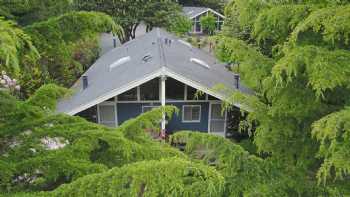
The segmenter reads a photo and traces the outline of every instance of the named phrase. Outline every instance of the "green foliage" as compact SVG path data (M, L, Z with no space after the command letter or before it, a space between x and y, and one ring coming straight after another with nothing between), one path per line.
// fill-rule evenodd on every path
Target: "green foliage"
M216 29L216 18L211 14L206 15L208 16L203 16L200 18L200 22L203 29L205 33L210 34L208 35L213 35Z
M27 101L27 104L40 107L41 109L46 110L55 111L56 109L57 100L67 94L69 91L68 89L64 88L58 86L53 84L43 86L37 90L35 94L30 97Z
M254 23L253 28L253 36L256 40L262 47L271 51L276 44L280 44L285 42L290 34L299 23L302 20L308 15L310 11L310 7L306 5L283 5L281 6L277 6L270 9L267 9L261 12Z
M333 50L331 51L324 48L313 46L307 46L303 47L297 47L284 52L286 55L277 62L273 69L273 74L277 82L277 83L292 82L297 75L304 74L308 81L307 85L311 87L315 92L317 96L322 96L326 90L333 90L338 87L347 86L350 82L350 52L345 50Z
M324 161L318 172L317 177L320 183L324 183L331 182L335 180L342 180L349 181L350 175L350 148L349 150L350 144L349 138L350 136L350 109L346 108L340 111L335 112L326 116L313 124L313 128L312 133L315 138L320 142L320 148L318 154L319 158L324 158Z
M150 1L150 2L146 4L145 12L142 14L144 15L142 20L146 25L146 32L150 31L153 27L162 27L166 28L170 27L176 18L177 18L183 15L182 11L181 13L181 8L175 1L171 0L162 0L160 1Z
M54 0L0 0L0 9L4 10L6 17L16 20L19 24L24 25L28 25L40 21L47 20L47 18L61 15L72 10L72 0L62 0L58 1Z
M111 31L115 33L121 32L119 26L115 24L111 17L103 13L87 12L72 12L59 17L51 18L49 20L31 25L25 28L26 33L31 36L34 44L40 52L41 56L40 60L36 62L27 62L28 69L23 72L22 81L24 81L23 85L27 95L31 94L44 83L48 83L52 82L58 84L63 85L67 87L72 85L81 74L94 62L98 55L98 43L99 33Z
M169 23L170 17L176 16L180 10L179 6L172 0L136 0L132 1L118 0L75 0L75 5L78 10L97 11L106 13L113 17L114 20L123 28L124 34L120 39L122 43L124 43L136 37L136 30L141 22L146 22L147 28L149 30L156 26L166 27Z
M155 141L145 133L146 129L159 127L159 122L164 112L170 115L175 109L174 107L167 107L154 110L134 119L117 129L113 129L90 123L80 117L73 117L61 114L52 114L48 109L53 109L55 99L64 93L65 89L50 85L40 88L37 93L27 101L18 101L0 90L0 158L1 162L0 169L7 169L0 171L1 186L0 192L29 191L41 191L52 190L64 183L68 183L88 174L103 172L110 168L120 166L137 161L154 160L170 157L186 158L182 153L166 144L161 144Z
M291 35L291 42L301 44L317 44L319 47L320 45L331 49L338 48L349 49L350 33L350 24L348 19L350 18L350 7L348 4L347 6L333 7L329 7L321 9L315 11L307 18L299 24Z
M274 62L273 60L263 55L255 48L247 44L243 41L223 36L219 36L215 39L217 40L217 45L215 51L217 57L222 61L231 63L240 66L235 68L235 71L239 73L244 83L250 87L256 90L261 89L263 81L271 72L272 67Z
M210 167L180 159L173 158L155 161L140 162L113 169L104 173L86 176L68 185L64 185L47 196L180 196L221 196L224 180L220 174Z
M21 69L21 62L22 58L29 58L34 59L38 57L37 52L31 41L30 37L26 34L19 28L15 24L14 22L6 20L0 17L0 36L1 34L0 41L0 70L5 70L11 74L18 76Z
M181 36L186 34L190 31L192 27L192 23L187 17L182 15L179 15L171 19L170 26L169 24L168 31L169 31Z
M304 188L294 187L299 183L290 180L290 176L279 168L278 162L271 160L264 160L258 157L251 155L241 147L222 137L208 134L184 131L185 132L179 132L171 136L170 142L174 144L186 144L185 149L185 153L189 155L194 160L202 162L205 164L213 166L223 175L226 181L224 195L225 196L282 196L298 195L306 196L310 195L313 191L307 191L311 188Z
M290 185L300 196L346 196L350 194L349 187L349 156L347 151L349 139L346 133L347 110L339 111L349 106L350 93L349 80L350 73L349 64L349 26L350 14L348 1L299 1L287 0L277 1L273 0L267 1L256 0L250 1L234 0L226 8L227 17L222 38L219 38L216 54L222 60L229 63L239 65L239 73L244 84L256 90L256 96L232 92L225 105L227 109L231 108L233 103L239 103L249 111L248 119L241 125L247 125L251 128L250 132L259 153L268 156L269 160L278 161L278 165L288 180L281 185ZM250 51L245 43L259 47ZM254 60L254 64L247 64L250 60ZM233 70L238 72L238 67L234 66Z

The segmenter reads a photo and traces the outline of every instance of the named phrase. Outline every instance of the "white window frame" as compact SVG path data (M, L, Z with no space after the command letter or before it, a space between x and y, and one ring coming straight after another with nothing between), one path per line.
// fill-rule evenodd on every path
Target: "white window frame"
M211 132L210 127L211 129L211 123L212 117L211 112L212 114L212 105L214 104L218 104L222 105L222 101L216 101L212 100L214 101L209 101L209 105L208 122L208 133L219 134L221 133L217 132ZM224 115L225 120L224 125L224 130L222 134L225 136L226 136L227 130L227 110L225 110Z
M98 123L99 124L108 123L110 122L101 121L100 108L100 106L113 106L114 108L115 118L114 122L115 120L115 127L118 127L118 121L117 106L116 102L106 101L105 102L98 104L97 107Z
M201 105L183 105L182 108L182 123L200 123L201 121L201 113L202 115ZM197 120L186 120L184 119L185 115L185 107L199 107L199 119Z

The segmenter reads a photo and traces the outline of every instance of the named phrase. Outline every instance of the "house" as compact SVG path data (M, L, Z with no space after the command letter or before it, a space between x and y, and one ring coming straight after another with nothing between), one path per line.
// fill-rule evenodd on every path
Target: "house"
M77 115L97 123L112 127L116 127L124 122L158 106L173 105L179 108L180 112L165 124L165 120L162 121L162 128L169 132L180 130L193 130L225 135L227 130L227 112L222 113L221 102L228 96L223 92L213 91L213 87L220 83L235 91L239 91L249 94L253 93L239 83L239 79L222 64L209 54L191 46L190 44L163 30L156 28L154 30L106 53L94 63L72 88L74 93L58 103L57 111L72 115ZM197 89L205 94L195 96Z
M217 19L216 21L216 25L217 31L220 31L224 22L225 16L217 12L210 8L200 7L183 7L183 12L193 23L192 31L189 33L198 34L202 34L203 32L203 30L200 23L200 19L202 16L206 16L210 13Z

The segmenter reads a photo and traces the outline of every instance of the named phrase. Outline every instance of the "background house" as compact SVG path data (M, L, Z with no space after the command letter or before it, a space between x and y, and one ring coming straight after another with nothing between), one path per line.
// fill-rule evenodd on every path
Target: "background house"
M180 109L180 113L169 120L167 126L163 125L163 129L172 132L179 130L193 130L225 135L227 130L228 116L227 112L222 113L221 104L227 95L223 92L213 92L213 87L218 84L222 84L234 91L241 91L250 95L251 91L240 84L234 74L226 69L225 65L221 64L213 57L207 53L193 47L188 43L160 29L156 28L152 31L121 46L110 51L101 57L82 77L72 88L75 93L70 97L59 102L58 111L73 115L79 115L91 121L109 126L116 127L126 121L156 107L164 105L175 105ZM198 90L204 93L199 96L194 96Z
M192 30L190 33L197 34L202 34L203 32L203 30L200 23L200 18L203 16L207 16L210 12L217 19L216 24L216 30L219 31L220 31L224 22L225 16L224 16L221 14L210 8L200 7L183 7L183 11L186 16L192 21L193 25Z

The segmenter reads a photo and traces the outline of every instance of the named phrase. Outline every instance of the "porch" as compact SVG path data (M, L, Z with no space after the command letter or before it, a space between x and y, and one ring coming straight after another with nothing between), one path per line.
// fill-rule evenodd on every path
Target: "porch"
M123 93L98 104L76 115L86 118L91 121L111 127L117 127L126 121L154 108L164 105L174 105L179 109L179 113L170 120L164 120L162 127L168 133L172 133L181 130L191 130L210 133L225 136L231 127L227 123L233 121L228 119L236 118L221 108L222 101L215 97L205 93L199 94L196 88L178 81L169 77L160 77L151 80L141 85L131 89Z

